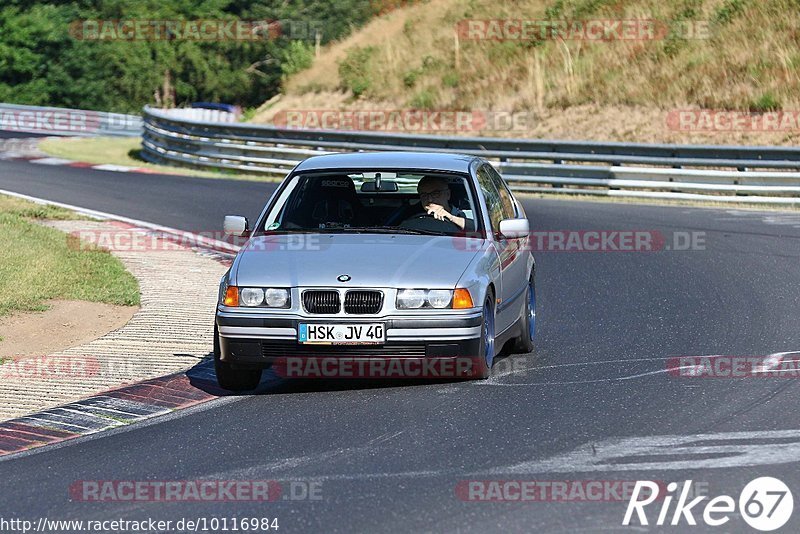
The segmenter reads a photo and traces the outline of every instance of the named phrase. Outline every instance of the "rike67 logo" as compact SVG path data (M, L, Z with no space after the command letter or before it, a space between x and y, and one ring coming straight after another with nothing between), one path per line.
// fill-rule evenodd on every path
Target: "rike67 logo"
M622 525L627 526L638 524L633 519L635 514L639 525L648 526L653 518L644 509L655 502L661 503L655 525L698 525L694 514L700 514L705 526L718 527L726 524L736 512L737 504L733 497L726 495L717 496L700 506L709 496L703 495L689 500L692 493L692 480L686 480L678 493L679 484L672 482L666 486L666 492L660 491L664 487L653 481L637 481L626 510ZM793 497L791 491L781 480L771 477L760 477L749 482L740 493L738 500L738 513L749 526L760 531L773 531L783 526L790 519L793 509ZM677 501L673 510L671 505L677 496Z

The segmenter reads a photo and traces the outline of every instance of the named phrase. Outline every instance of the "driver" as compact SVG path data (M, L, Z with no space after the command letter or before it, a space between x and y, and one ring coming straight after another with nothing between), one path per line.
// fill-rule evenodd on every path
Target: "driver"
M441 177L433 176L425 176L418 182L417 189L420 198L422 206L426 213L438 220L447 221L451 222L463 230L468 226L472 227L472 221L466 218L466 214L460 209L450 205L451 190L446 179Z

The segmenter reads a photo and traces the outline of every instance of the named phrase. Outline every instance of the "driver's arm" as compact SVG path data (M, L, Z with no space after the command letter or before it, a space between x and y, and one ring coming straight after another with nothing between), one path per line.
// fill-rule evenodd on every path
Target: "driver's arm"
M466 222L467 224L467 219L463 217L456 216L448 213L445 217L445 219L450 221L457 225L461 230L465 230Z
M467 218L465 213L460 209L456 208L454 213L447 213L447 219L451 221L458 226L461 230L470 231L474 231L475 225L473 220Z

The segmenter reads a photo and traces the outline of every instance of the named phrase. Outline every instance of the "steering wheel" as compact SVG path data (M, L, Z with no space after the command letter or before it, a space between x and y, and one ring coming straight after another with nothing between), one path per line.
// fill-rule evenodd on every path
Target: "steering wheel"
M449 233L461 231L461 228L453 222L448 220L440 220L435 218L431 215L426 213L418 214L402 222L400 226L406 228L439 232L449 232Z

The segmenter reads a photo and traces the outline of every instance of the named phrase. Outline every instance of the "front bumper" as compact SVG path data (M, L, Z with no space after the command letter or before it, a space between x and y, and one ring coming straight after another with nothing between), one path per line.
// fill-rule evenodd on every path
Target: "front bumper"
M275 362L285 358L315 358L382 359L406 358L423 359L447 359L474 358L479 354L482 319L480 312L433 317L410 316L406 317L391 316L376 318L338 318L289 316L285 317L217 311L216 320L219 335L220 359L237 367L269 367ZM310 345L297 343L298 324L302 323L353 324L382 322L386 328L386 342L381 345Z

